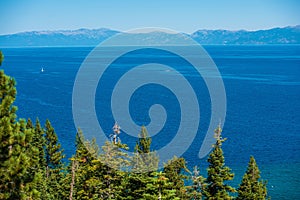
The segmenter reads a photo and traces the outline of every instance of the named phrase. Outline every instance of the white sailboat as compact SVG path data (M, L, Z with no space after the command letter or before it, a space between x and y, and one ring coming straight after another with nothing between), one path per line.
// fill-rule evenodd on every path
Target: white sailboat
M42 66L41 71L42 72L44 72L44 68Z

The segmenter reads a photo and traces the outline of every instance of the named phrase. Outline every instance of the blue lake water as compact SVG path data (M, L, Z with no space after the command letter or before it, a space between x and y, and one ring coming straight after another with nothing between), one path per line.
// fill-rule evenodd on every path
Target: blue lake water
M262 172L262 178L268 180L269 195L274 199L296 199L300 197L300 191L298 187L300 183L300 134L300 113L300 45L266 45L264 46L204 46L216 64L223 78L227 97L227 108L226 119L223 130L223 136L228 138L223 147L226 163L232 169L236 176L233 185L238 185L246 168L250 155L254 156ZM2 49L5 56L3 67L6 73L16 78L18 94L16 104L18 108L18 116L22 118L39 118L43 124L46 118L50 119L58 135L63 148L69 158L74 152L74 141L76 130L73 120L72 111L72 93L74 81L81 64L92 48L88 47L56 48L6 48ZM171 133L175 132L178 125L179 116L177 110L180 106L172 94L163 88L155 86L147 88L147 92L140 90L132 95L133 106L131 106L132 116L136 121L140 125L149 123L148 109L151 104L160 103L168 110L168 117L172 116L171 120L167 121L169 134L163 135L159 134L153 137L153 148L160 148L173 137ZM173 55L159 54L153 50L132 55L130 59L119 63L115 71L110 72L111 78L107 76L105 80L107 90L101 92L97 89L96 102L97 119L106 121L103 125L105 131L109 133L114 122L109 109L102 107L107 101L97 101L101 96L109 96L111 81L127 68L129 60L142 60L152 56L158 62L168 59ZM195 165L201 166L202 174L206 174L206 159L198 159L198 151L203 139L203 131L198 132L196 138L184 156L187 160L190 168ZM210 116L209 99L202 98L201 105L201 127L207 128L208 120L202 119ZM122 141L128 143L132 150L135 143L134 138L123 135ZM190 78L191 82L195 81L192 71L183 70L184 75ZM208 95L204 84L200 84L195 89L203 92L203 96ZM174 62L180 67L185 66L180 62ZM46 71L41 73L42 66Z

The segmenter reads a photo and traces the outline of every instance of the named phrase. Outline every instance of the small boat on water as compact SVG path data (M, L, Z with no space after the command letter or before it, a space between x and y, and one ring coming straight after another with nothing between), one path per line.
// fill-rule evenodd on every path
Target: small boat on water
M44 72L44 68L42 66L41 71L42 72Z

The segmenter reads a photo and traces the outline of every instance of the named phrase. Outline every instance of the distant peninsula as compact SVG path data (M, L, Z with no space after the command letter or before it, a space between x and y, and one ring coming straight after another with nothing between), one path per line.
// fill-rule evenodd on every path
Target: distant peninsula
M32 47L36 46L39 47L70 46L95 46L104 40L120 32L120 31L103 28L99 29L85 29L71 30L49 31L38 31L15 33L17 34L0 35L0 47ZM251 45L274 44L300 44L300 25L296 26L290 26L282 28L276 28L265 30L250 31L242 30L235 31L225 30L199 30L191 34L187 34L200 44L207 45ZM155 34L151 33L147 33L150 37L149 43L156 40L160 35L156 32ZM164 35L168 33L160 33ZM140 37L136 34L138 39Z

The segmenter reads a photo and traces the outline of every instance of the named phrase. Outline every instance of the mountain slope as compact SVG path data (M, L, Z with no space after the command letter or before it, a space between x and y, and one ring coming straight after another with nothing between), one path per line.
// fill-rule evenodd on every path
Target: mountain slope
M251 31L246 31L242 30L238 31L218 30L199 30L192 34L191 37L201 44L300 44L300 25L294 27L276 28L267 30Z
M71 30L55 31L40 31L26 32L8 35L0 35L0 46L94 46L98 44L102 41L112 36L119 32L113 30L107 29L101 28L103 29L92 29L94 30L86 29Z
M82 29L74 30L52 31L38 31L28 32L6 35L0 35L0 47L13 47L22 46L26 47L35 46L96 46L102 41L120 32L118 31L101 28L103 29ZM249 31L242 30L238 31L220 30L199 30L190 35L195 40L201 44L300 44L300 25L292 27L276 28L267 30ZM152 32L154 33L137 34L131 39L134 41L138 41L145 38L149 44L156 44L158 39L165 38L165 41L168 41L168 34L164 33ZM148 38L144 36L148 34Z

